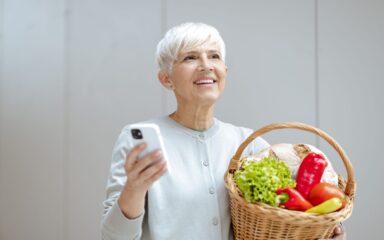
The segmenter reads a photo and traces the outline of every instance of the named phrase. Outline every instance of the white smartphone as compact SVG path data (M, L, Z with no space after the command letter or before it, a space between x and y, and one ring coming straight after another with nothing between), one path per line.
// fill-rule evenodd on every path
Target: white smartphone
M165 160L167 162L168 158L165 147L164 146L164 142L161 134L160 129L156 124L150 123L142 123L140 124L133 124L129 126L131 140L134 146L141 143L146 142L147 146L144 151L141 152L139 156L140 158L153 151L159 149L162 153ZM168 172L169 170L169 166L167 166L168 168Z

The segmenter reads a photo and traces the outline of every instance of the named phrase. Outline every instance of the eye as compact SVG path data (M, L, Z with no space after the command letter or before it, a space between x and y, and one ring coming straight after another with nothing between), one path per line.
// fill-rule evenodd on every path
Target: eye
M184 61L195 60L196 58L196 56L192 55L188 55L184 57L183 60Z
M216 53L214 54L212 54L211 58L216 59L221 59L220 55Z

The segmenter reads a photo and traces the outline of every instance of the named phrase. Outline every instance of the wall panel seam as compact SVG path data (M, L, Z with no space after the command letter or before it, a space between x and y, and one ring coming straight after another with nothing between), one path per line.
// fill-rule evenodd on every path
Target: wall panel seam
M315 95L315 126L320 129L320 111L319 109L320 105L319 100L320 102L320 93L319 84L320 86L319 79L319 41L318 36L319 38L318 29L318 0L315 0L314 3L314 47L315 57L314 61L315 65ZM316 136L315 144L319 149L319 144L320 139L319 136Z
M68 183L69 177L68 173L69 151L69 112L70 94L69 90L70 85L69 78L70 77L69 70L69 28L70 4L70 0L63 0L64 2L63 39L63 79L64 83L63 84L64 89L63 98L64 111L63 118L63 152L64 156L62 158L62 199L63 199L61 208L63 212L62 217L62 224L61 228L62 230L61 239L64 240L68 239L68 223L69 219L68 212L69 212L68 205L69 194Z
M0 0L0 190L2 193L3 189L3 182L1 178L2 178L1 169L5 169L2 167L3 163L2 164L3 159L2 155L3 149L3 140L1 136L3 132L3 120L4 122L3 113L3 86L4 72L3 74L4 66L3 68L4 62L4 36L5 38L4 29L4 23L5 19L4 12L5 14L3 0ZM4 206L3 202L4 194L0 194L0 206ZM3 215L2 215L0 217L0 223L1 225L3 221ZM2 228L0 224L0 237L1 239L1 236ZM0 207L0 211L2 212L1 209Z

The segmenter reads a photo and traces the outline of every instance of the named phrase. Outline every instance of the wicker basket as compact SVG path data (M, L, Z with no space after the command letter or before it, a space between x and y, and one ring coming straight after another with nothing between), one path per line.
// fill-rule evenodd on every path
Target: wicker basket
M229 193L232 222L234 234L236 240L264 240L269 239L310 240L328 238L332 237L335 227L350 216L352 212L356 186L353 168L347 156L344 151L334 139L321 130L306 124L294 122L288 123L278 123L268 125L256 131L247 138L239 147L237 151L231 160L227 171L224 176L226 187ZM247 202L241 195L236 186L233 176L234 171L238 169L241 163L240 158L245 148L256 138L272 130L292 128L311 132L321 137L325 140L336 150L343 161L348 177L346 181L339 175L339 186L345 192L348 201L345 207L339 211L327 214L309 214L304 212L288 210L260 203L252 204Z

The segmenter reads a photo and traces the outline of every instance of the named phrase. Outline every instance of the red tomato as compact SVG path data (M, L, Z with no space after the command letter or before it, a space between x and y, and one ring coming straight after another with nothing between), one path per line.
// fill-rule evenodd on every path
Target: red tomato
M346 203L345 198L345 194L337 187L329 183L319 183L312 188L308 197L308 201L312 203L314 207L315 206L325 201L334 197L337 197L343 200L343 207L344 207Z

